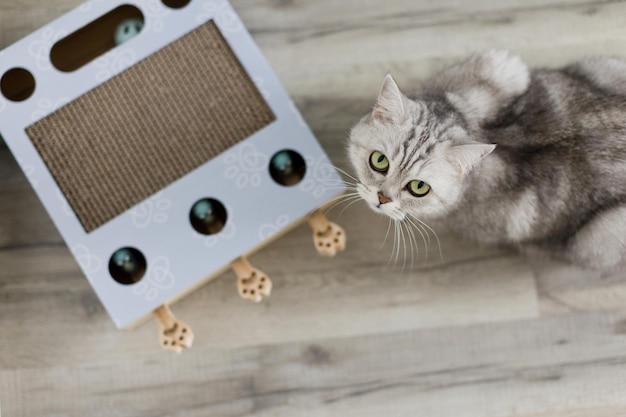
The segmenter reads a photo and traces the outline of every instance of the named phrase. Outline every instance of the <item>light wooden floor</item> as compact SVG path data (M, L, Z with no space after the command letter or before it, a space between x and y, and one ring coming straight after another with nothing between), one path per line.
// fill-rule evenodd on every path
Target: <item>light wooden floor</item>
M331 212L330 217L342 224L349 234L349 249L338 258L323 263L313 253L308 229L303 226L258 253L251 259L275 280L273 297L259 306L243 301L236 294L234 276L228 273L181 300L172 308L197 332L194 349L179 356L164 353L156 343L156 325L150 322L131 332L116 331L3 142L0 142L0 401L3 416L258 416L581 417L626 416L626 274L603 276L556 264L523 259L507 251L477 248L448 237L441 238L445 263L438 263L434 245L426 262L421 262L411 271L387 267L392 245L380 247L388 225L361 205ZM350 126L370 107L384 75L390 70L406 89L449 63L473 51L493 47L507 47L521 54L530 63L552 67L591 53L626 54L626 2L582 0L379 1L232 0L235 6L334 162L346 169L342 143ZM0 5L0 47L5 47L78 4L80 0L1 0Z

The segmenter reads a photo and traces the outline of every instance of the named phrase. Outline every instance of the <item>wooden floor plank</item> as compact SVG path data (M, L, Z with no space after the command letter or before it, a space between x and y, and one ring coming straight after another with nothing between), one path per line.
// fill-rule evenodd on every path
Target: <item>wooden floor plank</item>
M183 415L328 416L400 416L417 415L463 417L530 416L538 414L567 416L572 410L602 407L617 409L626 407L623 393L626 388L626 338L623 331L624 314L595 313L504 323L469 326L352 337L228 349L199 347L178 357L153 353L111 360L38 368L0 371L0 391L6 413L26 416L59 415L107 416L122 410L128 415L145 416ZM22 393L8 402L4 394L18 392Z
M478 2L461 3L455 2L393 1L382 11L377 1L359 2L357 7L351 2L342 3L329 0L321 4L316 2L298 7L266 7L280 2L261 2L235 3L244 21L250 25L258 42L293 96L324 97L346 96L359 97L374 97L385 74L391 71L401 87L409 90L437 71L475 51L493 48L511 49L522 55L531 64L545 66L563 65L588 54L623 54L626 33L623 29L626 19L626 3L622 1Z
M539 307L541 315L556 315L577 312L604 311L622 311L626 305L626 271L604 272L584 270L576 267L548 260L540 260L532 262L532 267L538 287Z

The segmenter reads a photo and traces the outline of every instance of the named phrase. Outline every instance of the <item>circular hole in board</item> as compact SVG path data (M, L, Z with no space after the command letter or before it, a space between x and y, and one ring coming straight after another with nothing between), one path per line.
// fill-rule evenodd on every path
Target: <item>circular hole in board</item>
M306 164L302 156L294 150L282 150L278 152L271 158L269 168L271 177L278 183L285 186L290 186L298 184L303 178L306 172Z
M35 79L31 72L23 68L13 68L4 73L4 74L0 80L0 90L6 99L16 102L21 102L31 97L35 90Z
M212 198L204 198L197 201L191 208L189 217L192 227L199 233L207 235L212 235L220 232L225 226L227 219L227 214L226 209L220 201Z
M143 277L147 268L146 258L138 249L130 247L124 247L114 252L109 261L109 270L110 274L116 282L125 285L133 284L139 282Z
M162 0L163 4L164 4L168 7L175 9L179 9L184 7L188 5L190 2L190 0Z

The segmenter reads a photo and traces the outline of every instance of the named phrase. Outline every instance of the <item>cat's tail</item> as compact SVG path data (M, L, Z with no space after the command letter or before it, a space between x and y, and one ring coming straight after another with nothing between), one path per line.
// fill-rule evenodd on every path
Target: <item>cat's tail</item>
M432 80L426 88L444 94L455 109L461 113L472 126L480 126L492 122L499 114L502 109L507 107L528 89L530 82L530 72L527 66L520 57L506 50L492 50L474 55L462 63L446 70Z

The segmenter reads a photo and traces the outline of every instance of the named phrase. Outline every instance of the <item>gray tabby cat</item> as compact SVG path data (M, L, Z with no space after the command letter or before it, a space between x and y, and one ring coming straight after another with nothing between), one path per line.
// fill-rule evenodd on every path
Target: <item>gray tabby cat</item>
M403 95L389 74L385 79L375 106L351 131L348 148L349 156L359 179L358 192L373 210L400 222L441 222L466 238L482 243L508 245L529 251L539 250L582 266L607 270L623 264L626 259L626 61L610 58L588 59L560 70L529 70L519 57L505 51L491 51L472 58L439 74L410 96Z

